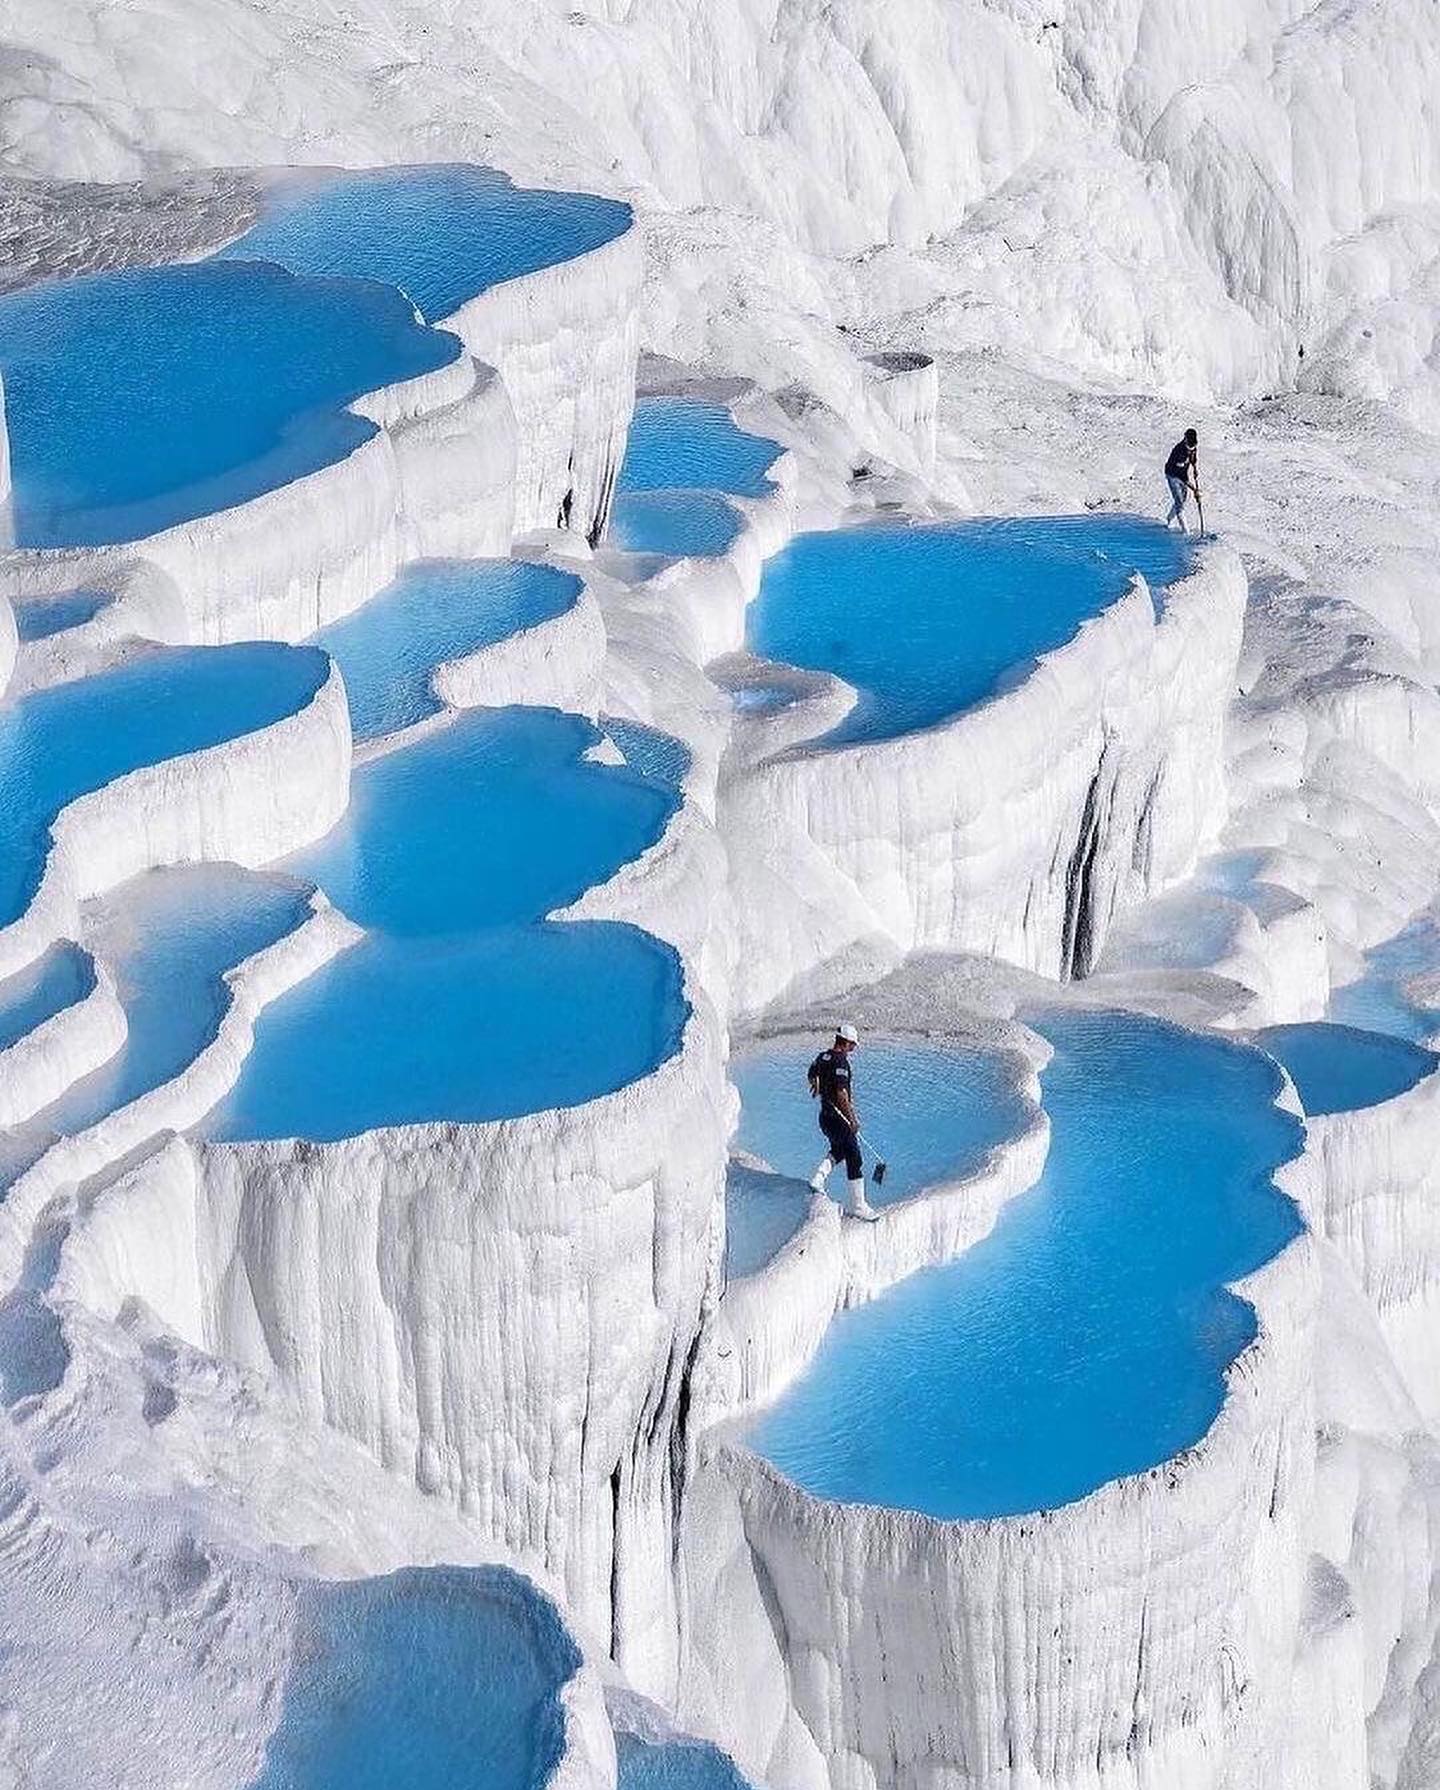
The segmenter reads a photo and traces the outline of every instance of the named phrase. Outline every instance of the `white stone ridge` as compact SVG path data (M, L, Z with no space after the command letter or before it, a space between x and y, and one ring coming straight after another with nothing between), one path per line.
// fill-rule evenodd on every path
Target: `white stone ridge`
M707 1333L704 1419L708 1425L774 1399L808 1366L830 1322L840 1311L867 1302L915 1271L952 1260L988 1235L1006 1202L1038 1181L1048 1153L1051 1125L1041 1105L1038 1072L1050 1054L1043 1040L1019 1027L973 1024L963 1031L910 1033L895 1024L877 1027L866 1023L865 1038L1004 1051L1015 1089L1026 1107L1025 1122L967 1174L926 1187L905 1200L879 1207L875 1224L846 1223L836 1202L816 1194L803 1224L768 1263L754 1273L728 1282ZM766 1040L794 1037L798 1051L814 1033L766 1029Z
M13 1282L42 1212L50 1226L61 1222L61 1210L86 1182L99 1187L117 1166L167 1133L186 1131L203 1119L235 1084L251 1047L255 1020L263 1009L363 935L361 931L317 894L311 900L309 914L293 931L231 969L223 978L228 995L213 1036L179 1075L113 1111L85 1129L51 1143L8 1189L0 1209L0 1284Z
M1261 1333L1228 1371L1225 1404L1206 1437L1187 1454L1054 1511L981 1521L939 1521L910 1511L828 1503L807 1495L745 1447L732 1423L703 1435L684 1551L689 1668L679 1707L692 1724L731 1735L741 1767L780 1790L829 1784L922 1786L943 1772L970 1786L1209 1786L1218 1780L1260 1786L1282 1753L1302 1592L1315 1451L1312 1333L1318 1278L1311 1240L1304 1235L1235 1289L1257 1308Z
M186 1340L274 1378L307 1415L361 1441L390 1471L457 1506L478 1535L512 1555L542 1559L583 1625L601 1636L634 1681L662 1697L673 1690L676 1633L672 1576L675 1524L690 1459L691 1368L719 1269L725 1107L719 1023L695 993L680 1051L638 1083L578 1107L489 1124L432 1124L376 1131L335 1143L198 1144L197 1210L165 1220L178 1235L194 1224L198 1283L173 1291L160 1315L171 1326L204 1321ZM108 1298L113 1309L131 1289L122 1284Z
M464 362L472 375L471 383L448 401L404 415L394 415L396 387L375 396L386 402L369 413L386 426L395 456L403 559L430 557L495 557L507 554L514 531L514 493L518 445L516 421L508 393L496 370L477 361Z
M1359 1109L1307 1117L1307 1152L1315 1158L1317 1197L1310 1221L1346 1261L1377 1314L1381 1331L1426 1424L1433 1431L1440 1420L1440 1167L1434 1142L1440 1133L1440 1079L1432 1070L1408 1090L1385 1101Z
M521 629L498 642L436 667L431 684L437 696L452 709L519 704L560 708L582 713L593 721L599 712L606 654L606 638L600 603L578 567L563 567L580 580L576 601L560 615Z
M109 1060L123 1047L128 1032L125 1015L116 993L113 975L106 964L92 958L93 983L76 1002L54 1013L0 1053L0 1129L20 1125L54 1101L73 1084Z
M348 802L351 738L343 680L333 663L324 682L299 711L258 730L199 751L137 769L68 804L54 820L41 881L25 914L0 931L0 975L23 967L57 938L75 935L81 901L106 892L147 869L200 861L229 861L256 868L319 838L341 817Z
M939 390L938 371L934 358L923 352L895 350L867 354L862 362L873 388L875 401L903 436L914 444L916 471L923 480L934 476L936 449L936 417Z
M634 397L639 337L638 302L644 275L644 252L638 227L632 222L624 232L585 254L491 286L437 322L458 335L472 355L498 369L513 404L519 430L515 482L515 532L558 526L573 529L594 544L603 532L624 451Z
M184 601L172 579L157 566L142 559L64 557L0 561L0 583L9 583L14 602L60 595L79 588L101 593L105 600L91 619L20 647L11 694L19 695L94 674L121 660L134 640L167 644L187 644L190 636Z
M891 950L958 949L996 956L1051 975L1085 974L1095 963L1115 912L1183 878L1225 822L1222 733L1239 651L1246 582L1238 558L1222 545L1203 548L1197 569L1165 592L1157 610L1142 579L1056 651L1041 656L1019 684L948 722L895 740L834 748L792 748L737 772L721 791L721 834L759 845L732 858L732 893L740 936L735 1004L742 1013L761 1010L814 967L872 940Z
M19 649L17 626L13 610L4 594L0 592L0 694L10 685Z
M0 1664L0 1693L15 1716L4 1732L4 1764L33 1790L118 1783L186 1785L188 1790L229 1790L258 1776L296 1667L304 1662L304 1607L325 1585L414 1566L478 1567L500 1564L452 1511L400 1484L344 1437L306 1425L282 1402L264 1398L255 1382L188 1348L136 1302L113 1324L68 1302L59 1308L66 1372L54 1394L8 1408L0 1422L0 1477L7 1512L0 1580L12 1644ZM563 1751L551 1781L570 1790L614 1790L616 1761L602 1683L609 1671L602 1646L570 1624L580 1663L557 1689ZM557 1587L536 1568L518 1565L541 1595L563 1609ZM92 1720L97 1701L138 1717L119 1725Z

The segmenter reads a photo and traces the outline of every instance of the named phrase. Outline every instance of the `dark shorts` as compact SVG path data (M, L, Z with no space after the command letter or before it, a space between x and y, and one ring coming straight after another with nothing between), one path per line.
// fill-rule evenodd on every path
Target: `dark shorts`
M863 1171L863 1161L857 1133L838 1113L822 1105L819 1116L819 1125L830 1147L830 1152L837 1162L844 1162L848 1179L853 1180L861 1178Z

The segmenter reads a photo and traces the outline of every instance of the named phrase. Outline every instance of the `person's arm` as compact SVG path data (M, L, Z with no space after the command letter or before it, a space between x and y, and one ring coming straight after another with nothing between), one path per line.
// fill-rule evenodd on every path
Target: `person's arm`
M851 1090L848 1086L837 1091L836 1106L845 1122L858 1133L859 1129L859 1122L853 1102Z
M808 1080L811 1097L816 1098L819 1094L819 1059L817 1058L811 1064L808 1071Z

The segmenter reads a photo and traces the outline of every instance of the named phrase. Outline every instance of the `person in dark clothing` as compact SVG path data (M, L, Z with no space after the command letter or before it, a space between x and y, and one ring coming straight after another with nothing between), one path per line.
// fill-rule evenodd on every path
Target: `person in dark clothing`
M818 1054L807 1071L811 1094L820 1101L818 1120L829 1149L810 1180L815 1191L823 1193L837 1161L845 1164L848 1186L847 1215L869 1221L877 1216L866 1200L858 1118L853 1101L853 1083L850 1057L858 1045L858 1032L852 1024L838 1027L832 1046Z
M1192 492L1198 497L1198 433L1190 427L1172 449L1165 464L1165 474L1172 498L1172 507L1166 519L1166 527L1178 520L1182 532L1188 532L1183 515L1187 498Z

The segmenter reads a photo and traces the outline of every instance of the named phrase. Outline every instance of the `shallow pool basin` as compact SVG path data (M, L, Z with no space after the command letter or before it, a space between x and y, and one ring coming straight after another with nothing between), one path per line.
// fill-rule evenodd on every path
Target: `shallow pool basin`
M1404 1038L1333 1023L1302 1023L1268 1027L1256 1033L1256 1042L1283 1065L1294 1082L1306 1115L1319 1116L1369 1107L1404 1094L1433 1073L1439 1060L1433 1052Z
M403 294L368 281L297 278L275 266L212 262L48 281L0 299L0 357L12 469L15 542L31 549L96 546L140 539L177 524L244 502L344 458L376 432L374 424L344 408L361 395L447 365L461 353L456 338L424 327Z
M761 592L748 614L748 644L761 657L833 674L861 692L856 708L827 739L833 744L890 738L937 724L996 694L1017 669L1072 639L1082 624L1121 597L1138 571L1158 590L1181 576L1191 563L1185 538L1139 517L1100 514L927 524L888 521L799 536L766 566Z
M742 430L724 404L674 396L640 398L635 406L616 490L625 493L670 489L708 490L759 499L774 492L777 487L767 474L782 450L777 442Z
M853 1058L854 1098L866 1139L867 1177L878 1158L887 1161L885 1180L867 1196L878 1207L907 1199L938 1183L959 1181L981 1169L993 1149L1022 1132L1031 1112L1017 1083L1015 1063L995 1053L910 1042L876 1040L864 1042ZM735 1147L789 1177L807 1181L828 1149L807 1086L808 1065L829 1040L809 1036L782 1040L738 1052L730 1073L742 1098ZM844 1201L846 1176L837 1168L828 1186L833 1198Z
M1274 1186L1272 1172L1302 1146L1301 1122L1274 1106L1282 1082L1271 1060L1256 1050L1130 1015L1076 1013L1032 1020L1056 1048L1041 1084L1054 1131L1043 1180L1008 1204L991 1234L951 1265L918 1273L869 1305L836 1318L810 1370L749 1431L750 1444L802 1487L823 1498L917 1510L942 1518L979 1518L1047 1509L1077 1499L1108 1481L1159 1464L1201 1440L1221 1408L1225 1370L1255 1334L1254 1310L1227 1286L1273 1257L1302 1228L1297 1209Z
M679 801L676 793L638 768L586 759L603 736L582 718L549 709L470 710L439 730L356 769L350 811L330 836L286 866L317 885L369 935L262 1013L252 1054L232 1095L206 1125L206 1134L225 1141L294 1136L329 1142L382 1126L445 1120L477 1122L581 1103L637 1080L677 1049L688 1010L677 953L638 928L610 923L546 923L544 917L610 876L659 838Z
M424 560L407 565L393 584L361 608L311 637L341 666L355 739L365 741L396 732L440 711L443 705L431 685L437 668L567 612L575 606L583 588L579 578L547 566L512 560Z
M231 998L224 979L228 971L301 926L310 913L307 888L285 878L240 871L231 866L196 866L150 872L119 890L92 944L112 970L128 1029L122 1050L0 1144L0 1186L6 1186L56 1139L74 1136L184 1073L215 1035Z
M51 823L66 804L140 768L187 755L258 730L300 711L321 688L330 672L329 660L320 651L265 642L210 648L166 648L148 652L114 670L0 704L0 926L12 923L25 911L40 881L49 847Z
M500 171L464 163L366 169L325 176L294 176L270 193L258 224L221 252L221 259L268 261L305 275L337 275L381 281L404 292L426 320L444 319L488 287L588 253L626 232L634 218L628 205L591 194L517 187Z
M409 1568L378 1579L311 1585L303 1590L301 1627L279 1719L252 1790L504 1790L542 1790L563 1759L566 1736L562 1690L581 1664L580 1654L553 1605L523 1578L502 1568Z

